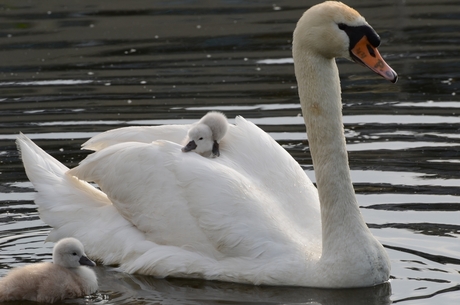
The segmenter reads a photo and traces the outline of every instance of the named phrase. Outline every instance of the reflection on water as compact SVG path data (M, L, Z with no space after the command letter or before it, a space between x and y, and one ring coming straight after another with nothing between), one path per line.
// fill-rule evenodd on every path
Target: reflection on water
M132 300L141 299L149 302L159 301L165 304L204 304L227 303L258 304L277 304L281 303L298 304L360 304L364 305L371 304L390 304L391 285L387 283L375 287L355 289L321 289L290 287L269 287L196 280L176 279L163 280L144 276L137 276L115 273L107 268L98 268L97 273L98 277L104 283L100 290L112 300L118 304L131 304ZM122 292L119 296L113 297L113 295Z
M192 123L209 110L223 110L230 119L240 114L257 124L276 139L300 163L313 181L314 175L299 104L290 51L292 31L299 16L313 1L208 1L142 1L95 3L88 0L60 2L46 0L38 2L15 1L0 4L0 55L0 209L0 274L5 274L9 268L28 263L51 259L52 244L42 244L50 230L39 218L33 199L33 189L25 175L13 141L20 130L49 153L68 166L74 166L88 154L78 149L86 139L108 129L132 125ZM102 291L90 302L117 304L310 303L329 304L385 304L392 303L415 304L457 304L460 297L460 206L459 202L460 120L458 116L460 87L460 17L457 0L398 1L352 0L346 2L360 11L382 37L381 53L401 77L396 86L385 82L361 67L338 59L342 82L344 121L353 179L363 215L372 231L386 247L392 260L392 284L360 290L324 290L301 288L256 287L243 285L187 280L166 280L120 274L108 267L97 267Z

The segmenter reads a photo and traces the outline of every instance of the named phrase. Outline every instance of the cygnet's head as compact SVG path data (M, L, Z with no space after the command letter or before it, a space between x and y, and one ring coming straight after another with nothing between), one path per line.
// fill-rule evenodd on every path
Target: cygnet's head
M228 129L228 122L226 117L223 113L214 111L209 111L206 115L202 117L198 124L202 123L210 127L212 134L213 140L217 141L218 142L224 137Z
M93 266L97 265L94 262L87 258L83 246L80 241L74 238L64 238L59 241L54 247L53 252L53 262L58 265L68 268L76 268L82 265Z
M182 149L183 153L184 152L194 151L199 154L202 155L210 154L213 148L214 143L213 136L211 129L208 125L202 124L195 125L189 130L187 143Z

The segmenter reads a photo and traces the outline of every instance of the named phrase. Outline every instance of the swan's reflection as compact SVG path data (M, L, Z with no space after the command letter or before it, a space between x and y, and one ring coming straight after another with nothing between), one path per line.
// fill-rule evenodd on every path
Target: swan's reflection
M229 304L237 303L251 304L316 304L329 305L333 304L374 305L390 304L391 286L389 282L374 287L354 289L321 289L297 287L277 287L244 285L240 284L186 279L158 279L150 276L130 275L118 272L107 267L97 267L96 271L99 281L99 291L112 302L118 304L132 304L140 301L144 304Z

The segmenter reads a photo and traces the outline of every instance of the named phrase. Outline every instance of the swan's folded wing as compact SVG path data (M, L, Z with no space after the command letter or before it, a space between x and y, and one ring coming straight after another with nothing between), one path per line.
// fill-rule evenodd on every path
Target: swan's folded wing
M117 208L122 215L146 235L150 241L160 244L189 248L215 258L242 255L256 256L279 251L286 244L294 241L286 235L299 235L305 233L305 226L315 226L308 235L299 238L293 243L316 244L320 237L319 214L314 187L296 162L269 136L252 124L242 120L239 126L230 128L221 157L210 159L202 157L194 153L182 153L180 145L166 141L157 141L150 144L130 142L114 145L87 157L80 165L69 172L81 179L96 182ZM296 220L300 215L306 215L312 219ZM261 156L254 155L252 145L258 145L256 151ZM278 167L272 165L280 158Z
M106 147L117 144L127 142L133 142L150 143L157 140L166 140L181 144L186 137L190 125L163 125L161 126L135 126L119 128L107 131L97 135L91 138L82 145L82 149L98 151Z
M205 253L199 253L182 248L168 245L164 243L159 245L148 240L147 236L121 215L108 199L106 195L89 184L68 174L68 168L63 165L45 152L25 136L21 134L17 140L27 174L37 191L35 202L39 207L40 217L53 228L48 238L49 241L57 241L62 238L72 236L78 238L85 246L86 253L92 258L106 264L119 264L121 269L127 272L138 272L158 276L166 276L170 275L183 276L203 273L212 278L216 278L220 270L217 266L216 261ZM163 223L168 225L168 219ZM174 224L170 227L174 230Z
M210 256L214 255L213 250L197 223L195 218L190 214L187 200L173 173L164 165L168 163L177 162L182 158L194 159L202 157L194 153L182 153L180 145L170 142L159 141L151 143L127 142L110 146L89 156L77 167L69 171L70 174L86 181L94 181L109 198L121 215L145 234L147 239L158 244L183 247L188 245L199 248Z
M158 141L151 144L137 143L124 143L111 146L88 157L77 167L68 172L81 179L96 182L117 208L122 215L146 235L149 240L159 244L189 248L214 258L221 258L231 255L250 255L250 247L260 247L254 243L274 241L275 236L270 236L274 231L268 218L270 213L261 204L267 204L270 198L266 198L264 193L254 189L250 181L232 169L194 153L182 153L178 144L165 141ZM258 234L265 236L255 238Z
M292 222L310 234L321 236L320 211L318 193L316 188L295 159L268 134L254 124L239 116L235 120L236 126L231 125L227 134L221 142L221 157L218 159L247 177L257 186L264 189L277 203Z

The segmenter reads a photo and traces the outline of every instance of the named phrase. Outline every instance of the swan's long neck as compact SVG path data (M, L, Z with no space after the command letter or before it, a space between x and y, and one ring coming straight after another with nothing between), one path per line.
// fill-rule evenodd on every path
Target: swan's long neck
M336 241L343 240L345 244L353 245L353 237L367 231L367 227L360 213L351 180L342 119L342 107L339 75L335 60L309 54L302 50L297 50L295 43L293 51L298 88L303 115L307 129L307 134L315 172L321 207L323 255L337 251L336 247L344 248L344 244Z

